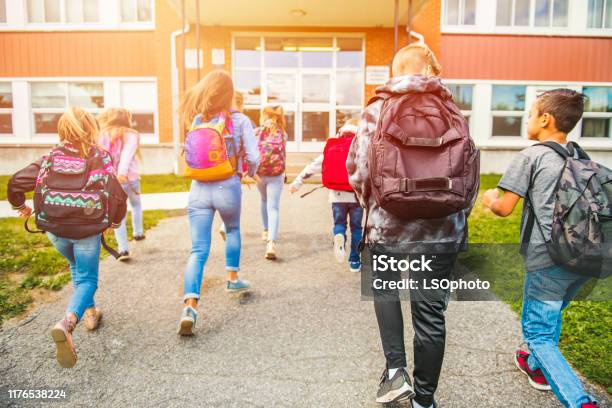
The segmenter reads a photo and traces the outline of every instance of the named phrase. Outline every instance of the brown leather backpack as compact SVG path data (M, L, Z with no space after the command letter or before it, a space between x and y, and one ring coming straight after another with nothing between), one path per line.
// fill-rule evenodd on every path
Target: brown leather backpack
M376 95L369 103L379 100L383 102L377 128L369 149L369 169L372 193L378 205L386 211L406 220L417 219L441 218L469 207L479 187L480 153L470 136L467 122L451 98L441 93L425 93L411 92L400 94L377 90Z

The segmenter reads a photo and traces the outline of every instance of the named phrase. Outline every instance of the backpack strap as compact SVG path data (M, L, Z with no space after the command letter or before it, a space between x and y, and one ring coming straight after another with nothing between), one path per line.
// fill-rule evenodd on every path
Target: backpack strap
M574 147L569 144L568 145L569 149L565 149L559 144L555 142L547 141L539 143L538 142L535 146L539 145L548 147L556 152L565 159L567 159L573 156L573 148ZM569 151L567 150L571 150L571 152Z

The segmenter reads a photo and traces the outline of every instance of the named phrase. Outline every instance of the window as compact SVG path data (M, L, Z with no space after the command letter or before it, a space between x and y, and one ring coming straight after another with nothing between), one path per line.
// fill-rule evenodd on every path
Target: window
M612 28L612 0L588 0L588 17L587 24L588 28L606 28L608 29Z
M461 111L468 121L471 115L472 107L473 89L473 85L463 84L445 84L451 90L453 97L454 101Z
M100 21L99 4L99 0L27 0L28 23L67 23L71 24L78 23L96 23Z
M7 22L6 9L6 0L0 0L0 25L1 23L5 23Z
M568 6L569 0L497 0L496 22L496 26L526 27L568 27Z
M72 106L79 106L84 108L95 114L101 112L104 107L104 88L102 82L32 82L30 85L31 97L31 106L34 119L35 135L49 135L57 133L57 125L60 117L67 107Z
M11 83L5 82L0 82L0 136L10 135L13 133L12 118L12 110L13 106L12 93L12 87Z
M582 137L597 138L612 138L612 87L584 87L583 92L587 97L585 104L584 114L582 122Z
M121 0L121 20L124 22L152 22L153 18L152 13L153 8L152 4L152 0Z
M504 85L493 85L492 92L492 103L491 107L492 113L492 136L513 136L520 137L522 134L522 126L525 121L525 102L526 86Z
M261 60L262 56L261 49L261 41L259 37L243 37L235 39L235 43L234 66L238 68L234 71L234 81L236 89L244 94L245 102L246 105L257 105L261 103Z
M476 0L446 0L444 4L444 21L446 25L475 25L476 7Z
M156 120L157 100L156 96L157 90L155 82L121 82L121 106L129 110L132 114L133 121L132 126L136 130L142 135L147 135L151 136L156 135Z

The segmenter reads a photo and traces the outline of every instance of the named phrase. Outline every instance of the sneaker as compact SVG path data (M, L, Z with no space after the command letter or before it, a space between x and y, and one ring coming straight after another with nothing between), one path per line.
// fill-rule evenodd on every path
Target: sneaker
M123 251L119 252L119 258L118 256L117 260L123 262L127 262L130 258L130 256L128 251Z
M528 365L529 353L522 350L517 350L515 357L515 363L519 370L523 373L528 376L529 384L534 388L541 391L547 391L552 389L540 369L535 370L531 370Z
M349 268L351 272L355 273L359 273L361 270L361 262L349 262Z
M238 279L235 281L227 281L226 291L234 293L244 291L249 289L250 287L250 282L249 282L245 280Z
M70 368L74 367L77 361L77 356L72 337L72 333L76 325L66 316L55 325L51 331L50 334L56 345L56 358L61 367L66 368Z
M345 239L344 235L340 234L336 234L334 237L334 255L338 263L343 263L345 260L346 255L345 248Z
M103 314L101 310L96 307L92 307L85 310L83 318L83 322L87 330L92 331L97 329L102 318Z
M180 321L179 325L178 334L182 336L189 336L193 335L193 330L195 326L197 319L197 311L190 306L186 306L183 310Z
M224 224L223 223L219 229L219 233L223 241L226 241L227 237L226 236L226 232Z
M385 369L381 377L379 388L377 394L376 403L388 403L413 398L415 395L411 382L404 368L397 370L392 379L388 379L388 370Z
M269 260L275 260L276 258L275 242L273 241L268 241L265 256L265 258Z
M267 242L268 240L268 231L266 230L264 230L261 235L261 237L262 241Z
M142 235L134 235L133 238L135 241L140 241L145 240L146 236L144 234Z

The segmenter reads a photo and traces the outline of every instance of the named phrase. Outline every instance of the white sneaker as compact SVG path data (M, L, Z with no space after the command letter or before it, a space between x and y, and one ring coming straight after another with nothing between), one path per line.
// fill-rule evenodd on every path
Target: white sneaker
M341 234L336 234L334 237L334 255L338 263L344 263L345 261L346 256L345 245L345 239L343 235Z
M262 233L261 237L262 241L267 242L268 240L268 231L266 230L265 229Z
M276 259L275 242L273 241L268 241L266 251L265 258L269 260L274 260Z

